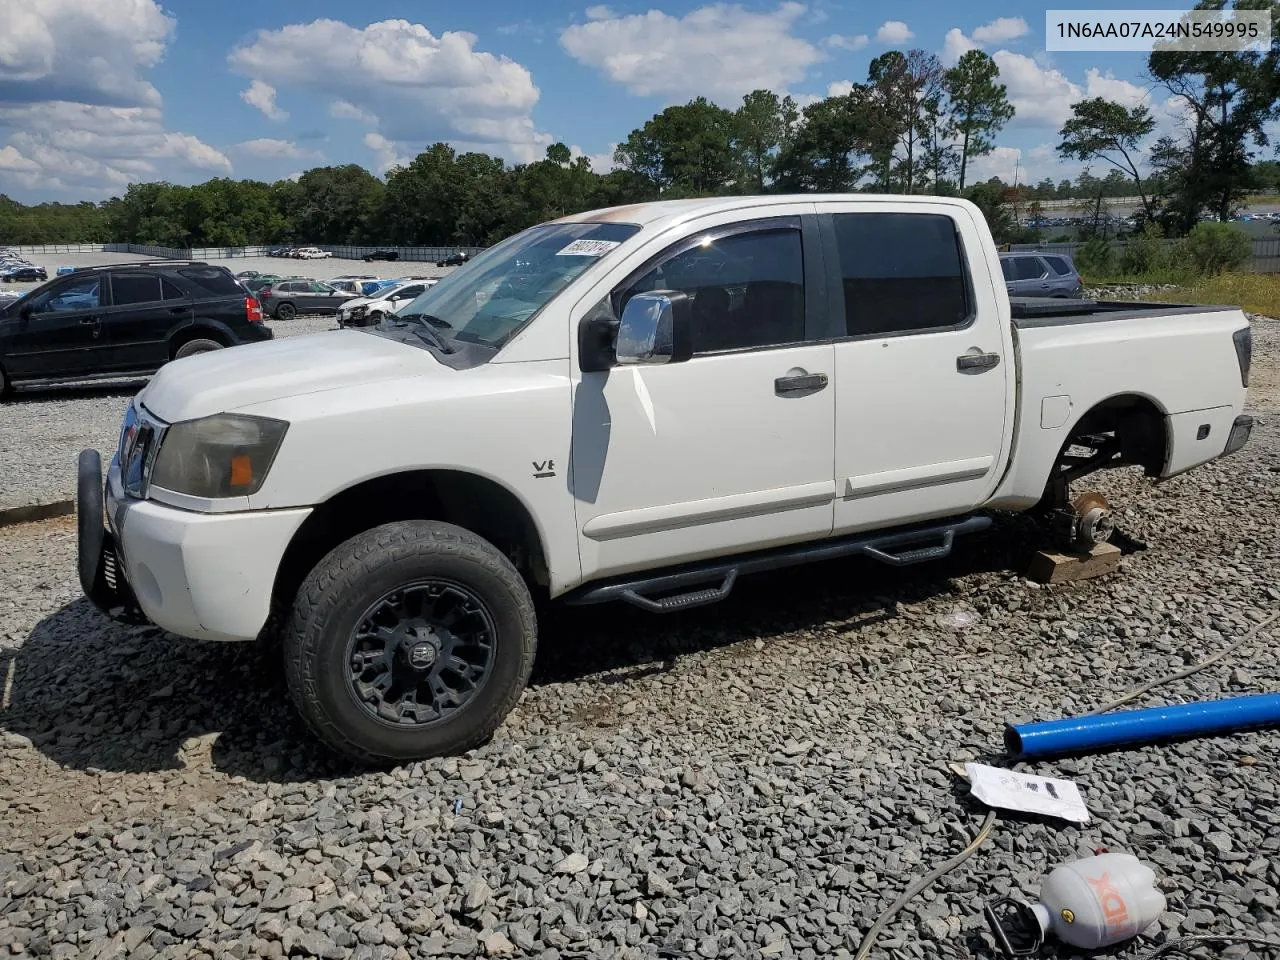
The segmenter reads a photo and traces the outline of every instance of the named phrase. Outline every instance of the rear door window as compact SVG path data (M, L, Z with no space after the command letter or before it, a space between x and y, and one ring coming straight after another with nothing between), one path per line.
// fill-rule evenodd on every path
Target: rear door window
M1046 272L1045 267L1038 257L1020 257L1015 260L1017 280L1033 280L1041 278Z
M188 297L185 292L170 280L161 277L161 282L163 299L168 300L184 300Z
M112 275L110 280L111 286L112 306L124 306L160 302L163 298L160 278L156 275L146 274L117 273Z
M852 213L833 216L843 284L846 336L922 333L961 326L970 320L971 310L968 276L958 233L950 216L928 213Z
M1059 276L1068 276L1072 271L1071 266L1063 257L1043 257L1055 274Z

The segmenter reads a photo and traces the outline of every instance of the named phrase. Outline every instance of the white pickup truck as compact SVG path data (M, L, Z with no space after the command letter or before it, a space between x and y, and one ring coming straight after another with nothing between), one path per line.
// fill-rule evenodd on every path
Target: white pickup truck
M592 211L533 227L487 250L377 327L289 337L168 363L131 403L106 478L97 451L79 458L80 580L88 596L112 617L149 621L180 636L226 642L280 635L293 700L315 733L337 751L376 764L464 750L486 739L519 700L536 652L535 598L587 603L618 599L652 612L721 600L743 575L812 560L862 554L896 566L946 555L957 536L989 526L991 510L1043 512L1072 540L1091 544L1109 535L1106 507L1092 498L1084 515L1071 509L1069 482L1105 466L1140 465L1151 478L1167 478L1241 448L1251 431L1245 405L1252 337L1239 308L1008 299L996 248L980 211L964 200L859 195L804 195L665 201Z

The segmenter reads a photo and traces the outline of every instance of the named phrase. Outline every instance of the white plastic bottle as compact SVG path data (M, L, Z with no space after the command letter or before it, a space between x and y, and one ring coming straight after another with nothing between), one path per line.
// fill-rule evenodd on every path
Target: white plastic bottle
M987 917L1005 953L1010 956L1026 956L1037 950L1049 933L1066 943L1084 949L1096 949L1112 945L1136 936L1154 923L1166 907L1166 897L1155 887L1156 875L1152 869L1132 855L1123 853L1106 853L1058 866L1042 883L1038 902L1027 904L1006 900L987 908ZM1000 915L998 905L1014 906L1023 928L1034 923L1038 930L1010 930L1008 914ZM1013 947L1014 940L1021 941L1021 947Z

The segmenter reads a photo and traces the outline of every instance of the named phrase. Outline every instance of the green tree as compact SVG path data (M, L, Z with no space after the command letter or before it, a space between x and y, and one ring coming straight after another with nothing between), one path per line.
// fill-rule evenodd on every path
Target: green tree
M965 53L955 66L945 72L943 82L948 101L947 118L947 133L959 141L959 188L964 189L969 160L989 154L994 147L994 137L1014 116L1015 110L1008 101L1006 87L998 82L999 68L989 55L979 50L972 50Z
M868 87L884 127L884 136L876 138L874 159L880 171L881 189L889 189L896 168L903 193L912 193L917 185L923 153L939 114L943 95L943 71L937 57L922 50L899 51L892 50L871 61L868 73Z
M777 160L778 184L781 189L797 191L846 192L855 189L869 168L867 161L871 161L884 144L885 130L875 114L875 105L866 87L855 86L849 94L827 98L804 107L799 125Z
M1155 121L1146 105L1138 105L1128 108L1100 96L1078 102L1072 106L1072 117L1064 124L1059 133L1061 140L1056 150L1064 157L1086 161L1097 158L1106 161L1131 178L1136 186L1145 215L1148 219L1154 214L1138 167L1140 144L1154 131Z
M648 178L656 185L659 195L672 197L710 195L726 192L735 182L736 169L734 143L735 115L699 97L686 104L669 107L651 118L642 128L631 133L615 152L615 161L625 168Z
M307 171L298 179L299 203L294 219L295 230L304 241L312 243L347 244L374 238L371 221L379 207L385 189L383 182L359 165L349 164L342 166L319 167Z
M1164 176L1168 199L1165 212L1166 223L1179 234L1189 232L1206 210L1225 222L1236 212L1250 183L1252 150L1269 146L1268 124L1280 117L1280 3L1275 0L1200 0L1195 10L1270 10L1272 31L1271 42L1265 51L1206 52L1158 50L1148 57L1148 71L1191 116L1178 137L1163 139L1154 150L1153 161Z
M734 114L734 126L733 141L740 155L743 172L741 179L744 188L756 193L764 193L772 176L777 154L788 137L796 112L796 105L790 96L780 98L771 91L759 89L744 96L742 104Z

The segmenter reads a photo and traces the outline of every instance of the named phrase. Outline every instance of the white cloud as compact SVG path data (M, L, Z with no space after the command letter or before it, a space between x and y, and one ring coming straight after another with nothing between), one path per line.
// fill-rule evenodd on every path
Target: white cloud
M913 33L905 22L898 20L892 20L884 22L876 33L876 39L879 43L892 45L905 43L914 37Z
M1042 66L1032 58L1005 50L999 50L992 56L1000 70L1000 81L1006 85L1009 99L1016 111L1012 125L1048 127L1056 130L1072 116L1072 104L1084 99L1102 96L1130 107L1140 104L1148 106L1157 122L1156 136L1172 129L1180 112L1172 100L1157 101L1146 88L1091 67L1086 73L1084 84L1075 83L1059 70Z
M981 45L967 36L958 28L952 28L945 35L941 60L946 66L951 66L957 63L963 55L971 50L981 49Z
M160 105L161 98L154 86L139 76L137 71L157 65L176 23L152 0L9 0L0 7L0 102L16 103L61 100L108 106Z
M261 159L298 159L306 157L312 158L320 156L319 152L302 148L292 141L268 138L260 138L239 143L233 148L238 152Z
M227 60L234 71L282 90L299 89L325 94L351 107L330 108L377 118L377 134L390 145L389 157L406 148L416 152L435 140L444 140L461 149L483 150L519 161L535 160L553 139L537 130L530 114L540 95L527 68L509 58L476 50L477 37L471 33L446 31L437 36L424 25L402 20L385 20L360 28L332 19L318 19L308 23L291 24L277 30L259 30L251 41L233 50Z
M1005 146L997 146L987 155L970 159L966 174L966 184L980 183L996 175L1006 183L1012 184L1016 175L1020 184L1027 184L1028 171L1022 162L1022 151L1017 148Z
M613 19L618 15L608 6L603 4L586 7L585 14L589 20L602 20Z
M755 88L781 90L803 79L808 68L825 57L817 47L791 32L807 8L802 4L788 0L769 13L752 12L736 4L718 3L700 7L679 18L655 9L643 14L610 17L568 27L560 35L561 44L569 55L639 96L665 96L673 101L703 95L728 105Z
M868 36L864 34L856 35L845 35L833 34L823 39L823 44L829 48L850 51L857 51L867 46L870 41Z
M380 174L384 174L394 167L408 165L412 160L411 156L401 155L398 151L396 143L376 132L371 131L364 135L363 142L376 156L375 167Z
M583 157L587 158L593 171L599 174L606 174L615 169L614 152L618 143L610 143L606 151L598 154L587 154L579 145L570 145L570 153L573 158Z
M1020 17L1001 17L983 26L976 28L973 32L973 40L980 44L997 44L1020 38L1028 33L1030 28L1024 19Z
M828 85L827 92L827 97L831 97L846 96L852 92L854 84L851 81L845 80L832 82Z
M271 120L280 121L287 119L288 113L279 108L276 103L276 90L271 86L258 80L254 80L249 87L240 94L242 100L260 111Z
M375 115L345 100L340 99L332 102L329 108L329 115L336 119L344 119L359 120L376 124L378 119Z
M160 94L143 73L161 61L176 22L153 0L39 0L33 3L9 2L0 6L0 144L0 189L42 199L53 193L72 192L79 197L111 195L130 182L196 172L230 173L231 165L226 155L191 135L164 129Z
M982 49L989 44L997 44L1020 38L1029 32L1029 28L1025 20L1019 17L1001 17L975 29L970 37L958 28L949 29L945 37L941 58L946 66L954 65L966 52L976 49Z

